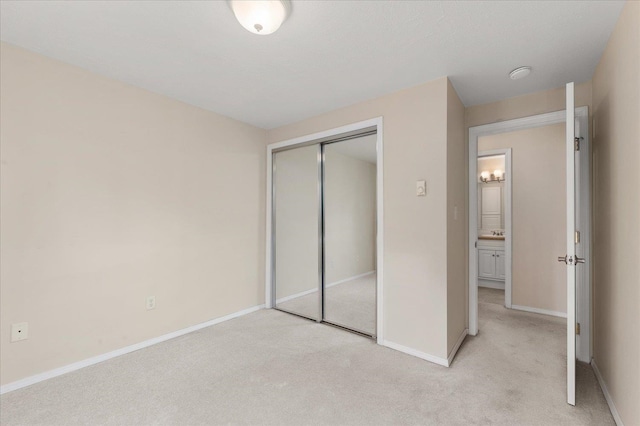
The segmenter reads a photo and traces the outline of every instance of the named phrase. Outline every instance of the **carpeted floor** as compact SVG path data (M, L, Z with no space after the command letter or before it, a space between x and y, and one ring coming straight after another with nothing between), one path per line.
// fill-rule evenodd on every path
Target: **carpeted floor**
M4 425L103 425L198 425L235 424L304 425L467 425L471 424L528 425L614 425L604 398L589 365L578 367L577 407L565 404L564 319L508 310L498 304L486 302L481 288L480 307L480 335L468 337L449 369L376 345L372 340L338 329L273 310L264 310L239 318L4 395L0 399L0 422Z
M376 274L372 274L335 285L326 287L325 302L325 320L339 325L372 335L376 334ZM318 316L318 293L316 292L278 304L279 308L292 312L313 317Z

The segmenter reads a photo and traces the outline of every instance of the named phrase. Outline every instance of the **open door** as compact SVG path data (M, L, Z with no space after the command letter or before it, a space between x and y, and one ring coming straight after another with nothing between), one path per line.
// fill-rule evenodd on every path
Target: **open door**
M576 255L576 196L578 192L576 186L578 181L576 177L576 151L579 141L576 137L575 125L574 84L573 82L566 85L566 195L567 199L566 238L567 250L565 255L557 260L565 263L567 268L567 388L567 402L575 406L576 382L576 265L585 261Z

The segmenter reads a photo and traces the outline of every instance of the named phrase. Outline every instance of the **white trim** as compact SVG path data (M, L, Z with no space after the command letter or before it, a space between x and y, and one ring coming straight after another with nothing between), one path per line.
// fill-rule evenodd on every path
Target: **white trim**
M449 367L449 363L448 359L443 358L428 354L405 346L395 343L388 341L382 341L381 345L419 358L428 361L445 367Z
M511 305L511 309L529 312L532 313L540 314L558 317L567 318L567 313L556 311L549 310L538 308L519 305Z
M301 297L318 292L318 288L313 288L308 290L297 293L278 299L276 299L276 305Z
M74 371L129 353L190 333L257 311L265 307L263 305L259 305L246 309L221 317L150 339L128 346L103 354L83 360L61 367L31 376L25 378L14 382L9 383L0 387L0 394L6 393L46 380Z
M281 298L276 300L276 304L284 303L285 302L314 293L318 292L318 288L314 288L309 290L304 291L288 296ZM370 275L375 274L376 271L371 271L344 279L326 285L326 288L332 287L341 284L361 278Z
M327 288L330 287L351 281L365 277L376 273L375 269L374 271L370 271L362 274L357 275L340 280L334 282L326 285Z
M376 187L377 201L377 219L376 268L377 272L376 279L377 294L376 299L376 336L378 345L383 343L383 310L383 296L384 234L384 190L383 186L384 182L383 145L383 116L378 117L315 133L267 145L267 149L266 218L266 246L265 255L266 259L265 278L265 303L267 308L273 308L272 279L272 201L272 157L273 151L280 148L309 143L313 141L341 134L368 128L376 126L376 140L377 158L376 171L377 183Z
M449 354L447 360L447 366L451 365L456 354L468 334L468 329L464 329Z
M624 426L621 418L610 394L603 378L596 364L595 359L591 359L591 365L594 371L597 380L601 388L612 415L617 426Z
M591 273L590 269L591 261L591 220L590 199L591 195L590 136L588 130L588 106L575 108L575 116L579 118L581 134L584 138L581 142L580 159L581 164L580 207L580 225L583 244L583 256L586 260L584 271L584 280L577 292L583 296L578 298L577 320L581 325L582 333L577 338L577 350L576 354L579 360L586 362L591 358L592 351L591 336ZM477 143L480 136L492 135L501 133L562 123L566 122L566 114L565 110L553 112L478 126L469 127L469 207L477 206L477 191L472 191L476 184L477 168ZM477 238L477 215L470 214L468 219L469 249L468 290L469 298L469 335L476 335L478 331L477 302L477 253L475 245Z

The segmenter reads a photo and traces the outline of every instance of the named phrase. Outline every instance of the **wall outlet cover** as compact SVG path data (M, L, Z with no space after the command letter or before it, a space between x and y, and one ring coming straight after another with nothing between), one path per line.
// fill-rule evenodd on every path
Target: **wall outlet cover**
M11 342L15 342L28 339L28 322L23 322L21 323L15 323L11 325Z

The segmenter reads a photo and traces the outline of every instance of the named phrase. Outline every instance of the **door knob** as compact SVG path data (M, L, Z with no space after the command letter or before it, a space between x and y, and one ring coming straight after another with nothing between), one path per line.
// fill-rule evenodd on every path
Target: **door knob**
M576 264L581 263L585 263L585 258L579 258L577 255L575 259Z

